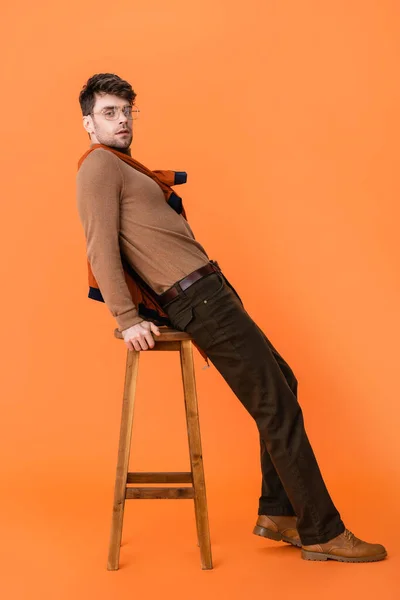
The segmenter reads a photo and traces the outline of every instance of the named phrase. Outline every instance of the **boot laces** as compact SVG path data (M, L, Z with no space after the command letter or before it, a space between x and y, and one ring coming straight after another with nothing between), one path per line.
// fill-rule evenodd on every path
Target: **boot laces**
M356 542L356 538L354 534L349 530L348 531L347 527L343 533L345 538L351 542L355 543Z

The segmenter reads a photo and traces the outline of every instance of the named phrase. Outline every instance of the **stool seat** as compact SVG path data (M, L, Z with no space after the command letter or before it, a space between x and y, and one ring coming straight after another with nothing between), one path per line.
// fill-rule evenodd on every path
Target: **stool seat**
M213 569L212 560L206 494L199 421L192 344L192 338L189 334L167 326L159 326L160 336L153 334L155 346L146 350L127 350L123 399L114 496L112 520L107 569L116 571L119 567L119 557L122 535L124 508L126 499L181 499L192 499L194 503L197 538L200 554L202 569ZM140 353L160 351L179 351L182 377L191 470L187 472L128 472L132 432L134 405ZM185 487L179 486L157 487L153 485L145 487L132 487L127 484L190 484ZM113 334L118 339L125 339L117 327Z
M167 326L158 326L160 331L160 335L158 336L154 334L153 335L155 342L160 342L177 341L188 340L192 339L190 334L175 329ZM117 327L114 331L115 337L119 339L124 339L122 334Z

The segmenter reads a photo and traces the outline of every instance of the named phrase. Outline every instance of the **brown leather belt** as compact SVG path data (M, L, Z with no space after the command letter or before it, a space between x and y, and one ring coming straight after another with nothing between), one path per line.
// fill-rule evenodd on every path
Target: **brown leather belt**
M169 302L180 294L184 290L188 288L197 281L212 272L222 272L217 262L211 260L210 262L196 270L177 282L170 288L157 297L158 301L162 308Z

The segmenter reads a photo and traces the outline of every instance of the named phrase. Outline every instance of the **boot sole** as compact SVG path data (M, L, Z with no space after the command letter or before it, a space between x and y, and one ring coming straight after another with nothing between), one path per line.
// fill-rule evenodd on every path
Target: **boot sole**
M378 555L373 556L357 557L347 557L339 556L327 553L315 552L307 551L302 548L301 555L302 559L308 560L319 561L325 561L329 559L338 561L343 562L373 562L377 561L382 560L387 556L387 552L382 553Z
M271 539L277 541L283 541L297 547L301 547L301 541L297 541L282 534L266 528L256 525L253 530L253 534L263 537Z

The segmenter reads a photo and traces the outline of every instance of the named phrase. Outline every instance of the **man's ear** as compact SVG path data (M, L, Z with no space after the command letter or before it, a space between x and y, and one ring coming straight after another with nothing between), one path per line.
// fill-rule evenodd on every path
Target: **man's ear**
M91 135L89 131L88 132L86 128L85 125L89 125L90 124L86 118L85 116L83 120L83 125L88 134L89 139L91 139Z

